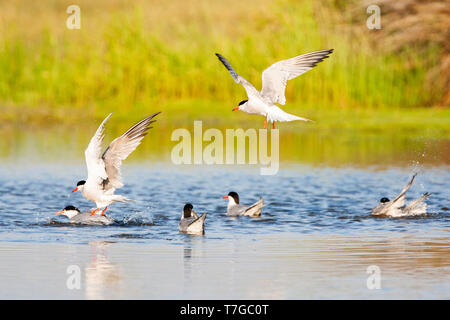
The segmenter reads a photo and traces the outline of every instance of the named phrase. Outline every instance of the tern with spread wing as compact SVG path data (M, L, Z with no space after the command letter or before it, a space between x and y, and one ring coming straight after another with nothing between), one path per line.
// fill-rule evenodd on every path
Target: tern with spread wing
M253 85L241 76L237 74L225 57L220 54L216 53L216 55L230 73L236 83L240 83L246 91L248 99L240 102L238 106L233 109L233 111L240 110L250 114L255 114L265 116L264 128L267 128L267 121L272 122L272 128L275 128L275 121L293 121L298 120L307 121L311 120L287 113L274 104L277 103L284 105L286 101L285 92L287 81L293 79L302 74L310 70L326 58L334 51L332 49L308 53L274 63L262 72L262 90L258 91Z
M262 197L255 203L249 206L244 205L240 204L239 195L235 192L231 191L227 196L224 196L224 199L228 199L227 214L229 216L241 216L260 217L262 209L264 206Z
M415 174L410 181L403 189L399 195L392 201L385 197L382 198L379 203L372 211L372 215L381 216L400 217L422 215L426 213L427 204L423 201L429 197L431 193L426 193L419 198L412 201L406 205L405 204L406 193L411 186L417 174Z
M141 142L148 132L151 123L157 121L152 119L161 112L158 112L138 122L123 134L111 142L111 143L102 154L102 143L104 136L105 125L112 113L107 116L100 125L90 142L85 152L85 156L88 173L88 179L77 182L77 187L71 192L80 191L86 199L95 202L97 207L91 213L93 216L100 208L104 208L100 215L103 215L109 205L115 202L124 202L132 200L124 196L114 194L115 190L122 187L123 185L120 169L122 163L136 148Z
M188 203L184 206L181 218L179 222L179 231L184 233L195 234L204 234L204 225L206 217L206 213L200 216L193 210L193 204Z

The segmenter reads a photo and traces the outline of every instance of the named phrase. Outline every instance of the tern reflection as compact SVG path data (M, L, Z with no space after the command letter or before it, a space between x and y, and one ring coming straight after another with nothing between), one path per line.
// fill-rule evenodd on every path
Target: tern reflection
M109 261L106 255L106 247L112 243L104 242L90 242L91 250L91 261L85 269L85 286L86 290L85 294L87 299L98 299L113 298L110 294L120 293L122 286L122 280L121 271L119 267Z

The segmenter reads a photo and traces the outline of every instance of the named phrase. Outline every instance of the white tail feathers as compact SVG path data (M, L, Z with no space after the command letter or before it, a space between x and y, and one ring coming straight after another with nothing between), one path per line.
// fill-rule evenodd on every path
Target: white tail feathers
M305 118L304 118L290 114L284 111L280 108L276 106L272 106L268 108L267 119L269 122L278 121L283 122L300 120L303 121L312 121L312 120Z
M134 201L134 200L121 195L114 195L114 199L112 200L119 202L121 202Z

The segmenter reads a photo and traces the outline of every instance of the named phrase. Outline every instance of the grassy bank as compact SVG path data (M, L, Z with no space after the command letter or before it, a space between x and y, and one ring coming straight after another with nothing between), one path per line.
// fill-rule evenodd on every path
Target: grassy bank
M182 1L136 1L131 4L123 0L78 1L81 11L81 30L70 30L65 27L67 2L58 0L50 3L24 0L0 3L0 120L42 122L44 118L68 122L78 119L100 118L112 111L125 118L134 118L135 114L162 109L176 122L178 118L191 119L204 117L212 119L217 116L237 119L229 110L245 97L243 89L235 83L213 54L218 51L227 57L240 74L259 87L261 71L275 61L318 49L334 48L335 52L315 69L289 83L287 89L287 112L329 120L317 123L350 125L355 115L378 111L366 121L380 123L392 118L392 110L409 110L402 113L403 122L413 119L419 125L425 112L425 122L433 126L448 118L448 111L442 111L427 111L419 107L436 105L443 93L438 83L432 91L425 86L427 70L436 64L442 48L431 46L419 51L411 50L396 54L376 50L369 44L376 31L349 28L345 23L342 13L333 1L250 0L212 1L208 0ZM411 113L410 108L420 108ZM329 114L336 115L333 121Z
M190 99L164 102L136 106L132 113L125 110L117 110L113 109L92 111L87 108L74 109L64 108L51 108L42 106L33 110L29 108L13 106L3 107L0 113L0 127L51 127L96 126L111 112L115 113L108 126L113 126L117 123L122 123L126 126L131 122L139 120L144 116L159 111L163 112L158 118L158 125L160 129L169 131L179 127L191 127L194 120L202 120L204 127L253 128L263 128L263 117L250 115L238 111L234 112L230 110L234 107L233 102L224 102L218 103L214 101L194 100ZM314 108L306 108L301 105L288 105L284 110L312 119L314 123L297 122L287 123L278 123L276 126L286 131L295 131L333 129L368 131L399 130L409 130L411 135L430 136L432 132L436 137L450 139L450 109L424 107L407 109L403 108L370 108L344 109L332 108L328 109Z

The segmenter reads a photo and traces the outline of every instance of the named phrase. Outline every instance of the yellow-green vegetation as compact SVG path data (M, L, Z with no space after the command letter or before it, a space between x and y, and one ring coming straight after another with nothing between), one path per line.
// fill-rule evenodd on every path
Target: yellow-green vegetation
M217 51L226 56L238 72L259 88L261 84L261 72L273 62L311 51L332 48L336 51L317 67L288 84L286 110L291 113L314 118L319 126L374 124L381 127L396 119L417 124L426 116L425 124L444 127L449 118L448 111L422 110L410 113L411 108L433 106L440 101L444 93L439 84L432 90L425 86L427 70L436 65L441 53L441 47L431 45L419 50L405 50L400 54L374 48L370 41L377 31L348 25L338 1L288 0L240 0L218 1L211 0L127 1L123 0L77 1L81 9L81 30L68 30L66 26L68 1L0 1L0 120L44 122L54 120L69 122L78 119L102 118L113 110L118 117L132 119L137 115L162 110L168 123L196 119L207 119L214 123L218 121L255 121L253 116L244 115L237 117L230 109L246 97L244 90L235 83L214 55ZM374 115L361 122L353 118L359 115ZM392 112L401 115L392 117ZM432 116L439 111L439 117Z

